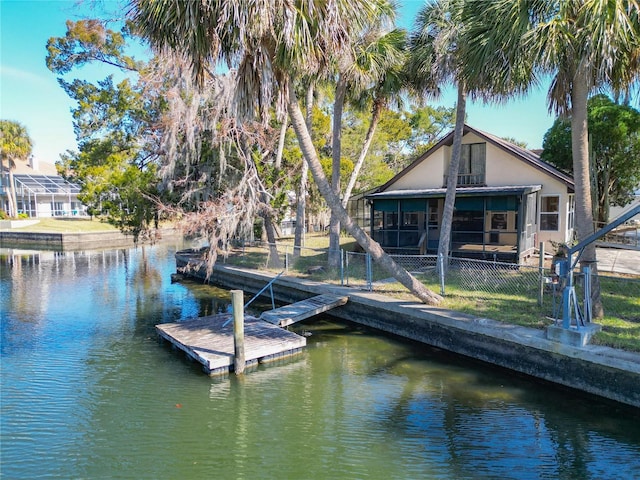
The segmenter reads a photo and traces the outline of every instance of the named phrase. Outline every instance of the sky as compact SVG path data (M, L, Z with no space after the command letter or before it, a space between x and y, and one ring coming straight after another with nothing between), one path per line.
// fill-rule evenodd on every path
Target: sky
M79 4L74 0L0 0L0 119L15 120L25 125L34 145L33 156L39 162L55 163L66 150L77 150L70 109L75 105L59 85L54 74L46 68L46 41L51 37L65 36L66 30L65 21L103 15L104 10L116 10L124 4L115 0L87 1ZM516 99L504 105L487 105L477 102L467 101L467 123L476 128L503 138L512 138L526 143L529 148L541 148L544 134L552 126L554 119L548 112L545 87L531 92L526 98ZM424 0L400 0L400 25L410 28L417 11L424 4ZM75 78L100 79L115 71L106 68L102 71L96 67L84 67L64 76L68 80ZM440 99L432 104L453 107L457 96L452 88L447 88Z

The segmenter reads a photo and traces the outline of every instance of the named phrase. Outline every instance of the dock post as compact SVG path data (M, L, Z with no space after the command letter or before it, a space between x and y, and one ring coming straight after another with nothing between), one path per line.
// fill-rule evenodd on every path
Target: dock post
M236 375L243 374L245 367L244 329L244 311L243 290L231 290L232 301L234 340L234 370Z

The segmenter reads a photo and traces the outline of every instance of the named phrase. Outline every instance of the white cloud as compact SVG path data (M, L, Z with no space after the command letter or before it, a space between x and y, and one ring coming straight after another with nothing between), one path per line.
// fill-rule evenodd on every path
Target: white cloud
M0 75L10 80L24 82L34 83L41 87L46 87L57 86L55 79L52 85L52 75L49 72L45 77L26 70L5 65L0 65Z

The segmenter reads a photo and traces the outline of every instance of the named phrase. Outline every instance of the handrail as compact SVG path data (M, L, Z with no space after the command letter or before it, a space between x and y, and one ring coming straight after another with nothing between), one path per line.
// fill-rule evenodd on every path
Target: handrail
M243 306L243 310L244 310L269 287L270 290L272 305L272 309L275 309L275 303L273 294L272 285L284 272L284 270L271 280L255 295ZM229 324L233 319L231 316L226 322L224 322L222 326L223 328Z
M268 288L270 288L271 297L272 303L272 308L275 309L275 305L272 287L272 284L284 273L284 269L266 285L248 302L245 304L243 308L245 309L258 297Z

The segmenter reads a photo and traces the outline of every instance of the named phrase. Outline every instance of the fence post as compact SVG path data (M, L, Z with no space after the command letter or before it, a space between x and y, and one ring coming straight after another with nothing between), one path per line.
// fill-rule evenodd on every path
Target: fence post
M244 333L244 311L243 290L231 290L232 301L234 340L234 371L236 375L240 375L244 373L245 367L245 356Z
M440 293L441 295L445 295L445 282L444 263L443 256L441 252L438 256L438 271L440 283Z
M346 250L345 252L345 278L346 286L349 286L349 254Z
M368 253L366 253L365 261L366 265L366 275L368 291L372 291L372 272L371 255Z
M341 248L340 251L340 282L341 286L344 286L344 266L345 250Z
M545 251L544 242L540 242L539 253L539 284L538 301L538 305L541 306L543 305L544 285L545 284L544 279L544 261Z
M288 274L289 264L289 256L288 247L289 246L285 245L285 270Z

